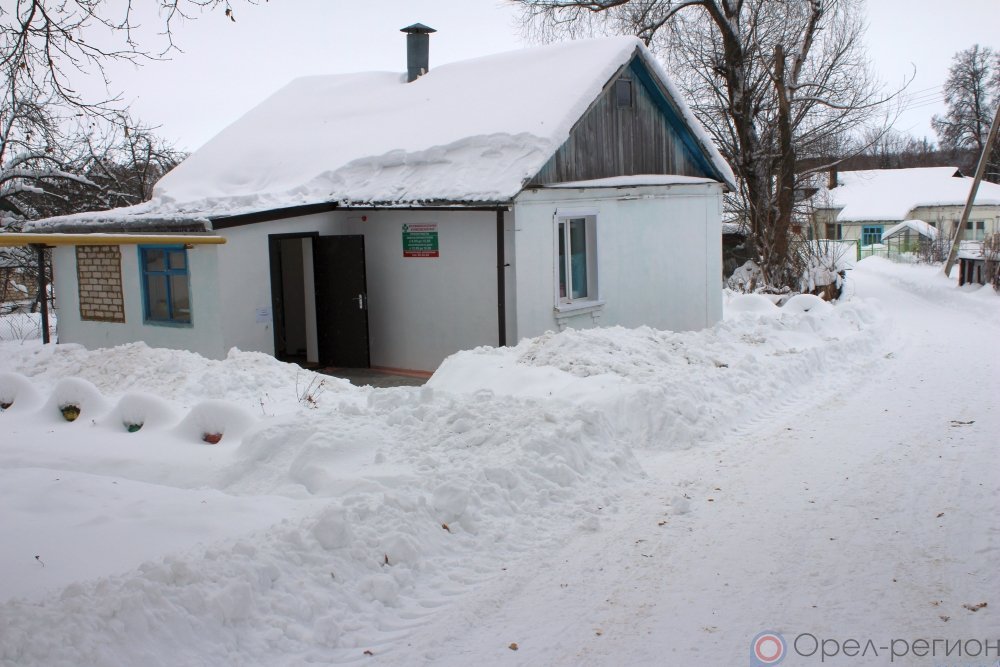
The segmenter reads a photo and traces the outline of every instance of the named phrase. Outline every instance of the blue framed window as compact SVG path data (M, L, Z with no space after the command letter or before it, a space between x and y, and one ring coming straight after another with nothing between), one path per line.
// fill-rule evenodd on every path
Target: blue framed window
M873 226L866 226L862 227L861 245L866 246L881 243L881 239L883 231L883 225L875 225Z
M151 323L191 325L190 289L187 254L186 248L179 246L139 246L139 257L145 321Z

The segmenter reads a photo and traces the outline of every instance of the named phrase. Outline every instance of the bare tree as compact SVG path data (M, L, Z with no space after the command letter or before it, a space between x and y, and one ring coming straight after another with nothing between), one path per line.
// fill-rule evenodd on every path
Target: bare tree
M25 159L21 168L3 169L0 187L0 227L4 231L19 231L26 220L136 204L151 197L153 184L184 157L148 128L138 126L125 116L113 122L90 128L89 133L74 132L54 143L53 153L45 155L44 160ZM0 274L8 280L15 271L22 284L37 285L37 258L30 248L12 247L0 252ZM4 303L8 290L0 289L0 304ZM0 153L7 147L6 142L0 141ZM38 293L32 310L38 307ZM31 155L30 149L20 155Z
M935 115L932 120L932 126L937 134L942 147L956 153L964 150L972 152L976 157L983 153L991 122L1000 99L1000 54L977 44L955 54L944 89L948 110L943 116ZM991 149L984 178L989 181L1000 183L1000 150L995 144Z
M56 145L58 152L48 156L56 167L49 170L29 169L18 175L16 170L7 170L3 175L8 179L0 189L0 207L7 212L8 223L17 227L17 221L137 204L150 198L154 183L183 159L184 154L156 135L154 130L139 124L123 114L113 122L95 123L85 131L74 131Z
M182 157L147 128L131 120L118 104L118 96L112 92L95 99L84 96L77 87L85 78L96 78L110 91L106 67L114 61L139 62L159 57L174 48L173 33L175 23L195 11L225 7L224 17L235 20L227 0L158 0L142 5L126 0L11 0L0 5L0 231L15 231L28 219L136 203L148 197L153 182ZM26 276L37 269L37 260L25 249L6 249L3 259L8 269L15 265ZM143 39L153 37L153 48L140 46L140 15L133 5L156 14L156 33L143 33Z
M942 146L948 148L974 148L978 154L982 152L996 105L1000 100L1000 54L995 55L990 49L977 44L955 54L943 89L949 110L943 116L935 115L931 123Z
M811 175L864 148L850 133L869 124L880 128L876 135L888 128L890 95L884 95L869 70L863 45L863 8L860 0L541 0L511 0L520 5L527 35L537 39L612 33L637 35L666 61L696 113L735 170L741 188L734 202L748 223L764 280L774 287L792 287L798 284L799 272L789 238L800 204L799 197ZM802 171L798 164L809 158L813 167Z
M14 0L0 7L0 70L4 74L6 91L17 90L20 97L51 99L99 113L106 109L116 96L98 100L85 99L76 88L79 74L100 77L109 85L105 68L110 62L122 60L136 62L161 56L174 48L174 26L178 20L192 17L195 11L225 7L224 16L236 21L229 0L156 0L140 5L128 0ZM138 38L143 17L137 7L157 12L156 21L160 29L158 43L153 49L140 44ZM158 36L142 33L144 39ZM254 5L255 0L244 0Z
M101 172L97 160L113 147L126 151L128 141L109 141L107 136L95 145L95 134L119 133L134 140L150 139L145 149L153 163L157 154L168 150L152 133L127 117L118 104L119 96L111 91L105 68L115 61L139 62L160 57L174 48L173 33L177 20L222 7L228 20L235 20L228 0L156 0L143 5L125 0L14 0L0 4L0 211L17 217L32 216L31 203L37 208L39 195L50 195L54 202L65 195L59 191L90 186L107 195L110 185L101 188L90 177ZM96 100L80 94L78 83L96 77L108 92ZM130 158L116 157L113 163L141 164L142 141L131 146L137 153ZM152 32L139 30L142 20L152 19L155 24ZM141 174L152 178L156 169ZM152 41L143 47L140 38ZM256 0L242 0L253 5Z
M102 135L90 134L86 140L86 152L82 155L79 170L99 187L99 208L107 208L132 205L149 199L152 195L153 187L158 180L181 161L185 155L155 133L154 129L132 121L127 114L121 114L116 122L109 124Z
M84 185L93 185L82 175L71 170L69 156L80 139L64 129L69 120L57 114L50 98L33 98L14 95L4 104L0 105L0 211L18 217L32 216L32 210L25 205L25 197L31 195L44 195L50 192L50 185L59 181L73 182Z

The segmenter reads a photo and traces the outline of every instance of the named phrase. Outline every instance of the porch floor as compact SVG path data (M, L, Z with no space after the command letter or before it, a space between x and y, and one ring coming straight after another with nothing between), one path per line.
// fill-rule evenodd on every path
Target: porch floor
M370 386L378 388L383 388L403 386L423 386L432 374L400 373L389 370L370 368L349 368L327 367L312 369L317 372L349 380L353 384L357 386Z

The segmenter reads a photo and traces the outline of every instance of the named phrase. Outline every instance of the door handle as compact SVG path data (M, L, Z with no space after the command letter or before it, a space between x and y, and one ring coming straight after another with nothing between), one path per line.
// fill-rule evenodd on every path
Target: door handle
M358 303L358 307L361 311L365 309L365 297L363 293L359 293L355 298Z

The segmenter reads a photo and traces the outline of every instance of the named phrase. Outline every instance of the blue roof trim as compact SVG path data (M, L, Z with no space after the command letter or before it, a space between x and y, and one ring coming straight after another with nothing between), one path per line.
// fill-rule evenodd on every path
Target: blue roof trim
M685 121L666 95L661 86L638 54L629 62L629 69L636 78L642 83L644 87L679 138L696 165L708 176L725 184L726 180L713 165L706 155Z

